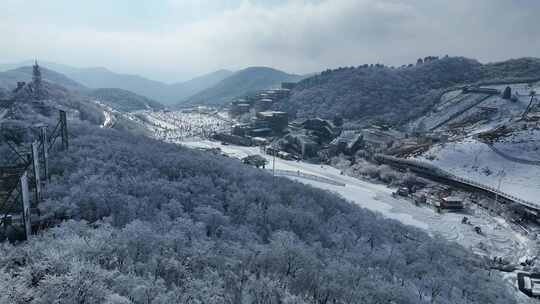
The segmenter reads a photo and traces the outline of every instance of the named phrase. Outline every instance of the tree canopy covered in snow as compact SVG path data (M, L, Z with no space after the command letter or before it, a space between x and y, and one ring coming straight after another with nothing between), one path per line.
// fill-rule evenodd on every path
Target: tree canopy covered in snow
M402 123L421 115L433 105L447 89L459 85L486 82L510 82L522 79L540 78L540 60L531 58L524 58L496 63L482 64L475 60L459 57L446 57L439 59L427 57L428 60L419 60L416 65L403 66L398 68L388 67L380 64L372 65L363 65L356 67L346 67L325 71L320 74L301 81L293 91L289 101L281 105L282 108L300 117L321 117L331 119L337 115L353 120L370 119L381 119L393 123Z
M358 207L328 192L270 175L258 169L242 165L240 161L164 143L119 131L102 129L83 123L70 125L71 139L69 152L54 153L51 162L52 182L47 185L46 199L41 207L44 212L67 216L70 220L35 237L30 242L14 245L0 244L0 303L396 303L514 303L499 277L488 272L480 259L458 246Z

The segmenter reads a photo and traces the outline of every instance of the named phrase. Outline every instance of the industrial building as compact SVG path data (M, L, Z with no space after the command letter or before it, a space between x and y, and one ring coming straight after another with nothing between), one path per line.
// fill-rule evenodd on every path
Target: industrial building
M518 282L518 286L519 290L530 297L539 298L540 298L540 274L536 273L537 274L519 273L517 274Z
M289 134L281 140L280 146L285 150L291 152L304 158L309 158L316 157L321 147L317 142L317 138L311 135L301 134Z
M493 95L498 95L502 93L499 90L491 88L486 88L471 86L464 86L462 90L463 93L477 93Z
M346 155L354 155L357 151L361 149L363 145L362 139L362 135L360 132L348 130L341 132L340 136L336 137L330 144L332 146L336 148L335 154L339 154L342 153Z
M261 145L267 142L266 137L274 136L283 134L286 130L288 126L288 115L286 112L272 111L257 112L255 119L253 117L249 123L240 123L232 126L230 135L224 134L219 134L217 139L233 143L241 142L245 146L249 140L249 145L254 144ZM254 138L257 138L256 142L252 142ZM239 139L241 138L246 140Z
M249 135L249 132L253 129L251 125L246 123L242 123L240 124L236 124L232 126L231 132L233 135L240 136L244 137Z
M245 114L252 113L268 111L273 108L274 105L289 97L290 93L290 89L281 88L279 89L263 90L247 96L233 100L230 105L229 109L229 113L231 117L237 117Z
M413 200L416 204L425 204L430 205L437 208L448 210L460 210L464 208L464 200L460 197L451 195L451 189L447 187L440 186L436 187L427 188L416 191L412 194Z
M238 100L233 102L230 107L229 110L229 115L232 117L236 117L244 114L249 113L252 107L252 104L248 103L247 103L245 99L241 99L243 100Z
M274 100L270 98L262 98L254 102L254 108L256 112L260 112L270 110L274 102Z
M259 122L260 123L267 123L269 128L276 133L281 133L287 128L288 124L288 113L279 111L266 111L262 112L258 112L255 117L257 118L255 123Z
M326 120L319 118L314 118L312 119L307 119L303 121L301 125L303 129L308 130L310 134L317 136L320 139L319 142L328 142L338 136L341 130L335 127L331 121Z
M402 138L402 134L396 131L388 130L383 130L375 128L370 128L361 131L364 148L374 152L380 152L384 151L392 146L398 139Z
M440 203L440 207L444 209L463 209L464 205L463 203L463 199L459 197L453 196L448 196L450 197L445 197L441 199Z

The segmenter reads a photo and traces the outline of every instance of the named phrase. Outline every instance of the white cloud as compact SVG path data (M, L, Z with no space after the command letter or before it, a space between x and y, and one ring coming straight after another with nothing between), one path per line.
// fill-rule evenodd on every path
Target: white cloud
M336 0L316 1L296 0L274 6L260 5L253 1L244 1L236 5L230 1L215 6L215 1L195 1L167 0L173 9L181 10L164 17L162 26L141 30L141 24L105 29L92 23L71 27L60 22L47 22L47 16L28 20L23 13L10 15L0 26L0 34L3 38L0 47L5 56L2 61L22 60L36 56L69 64L106 66L117 70L145 74L164 79L171 75L187 77L221 68L237 69L252 65L266 65L300 73L322 70L331 67L377 62L395 65L413 61L418 56L451 54L475 57L485 61L540 54L540 37L532 7L540 8L540 2L524 1L519 4L496 0L469 1L415 0L406 1L388 0ZM187 13L200 16L189 21L175 19Z

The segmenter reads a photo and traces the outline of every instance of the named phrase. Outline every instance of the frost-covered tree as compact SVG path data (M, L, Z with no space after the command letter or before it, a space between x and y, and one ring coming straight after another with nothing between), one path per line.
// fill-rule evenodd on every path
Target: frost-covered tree
M0 303L112 303L116 304L199 303L344 303L515 303L499 279L488 274L480 260L462 248L361 208L330 193L271 175L234 160L155 141L118 131L95 128L85 124L73 124L70 151L54 153L50 163L52 175L42 206L43 212L68 220L43 232L27 243L0 245ZM385 178L394 178L390 172L378 171Z

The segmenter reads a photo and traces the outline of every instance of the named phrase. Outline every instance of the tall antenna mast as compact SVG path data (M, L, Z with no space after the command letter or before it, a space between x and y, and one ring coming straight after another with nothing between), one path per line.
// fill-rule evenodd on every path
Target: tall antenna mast
M33 75L32 79L34 92L34 97L39 100L42 96L42 77L40 67L38 63L36 58L33 68Z

